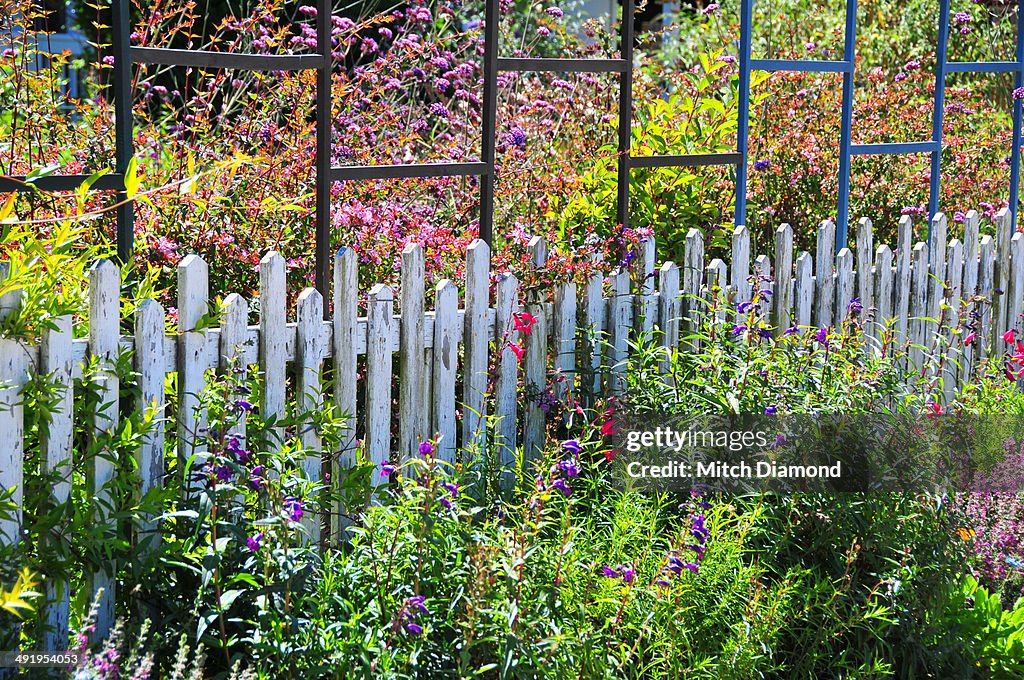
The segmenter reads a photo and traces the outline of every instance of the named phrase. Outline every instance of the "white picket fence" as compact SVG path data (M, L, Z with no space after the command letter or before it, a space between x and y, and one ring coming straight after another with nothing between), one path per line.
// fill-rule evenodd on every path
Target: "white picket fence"
M206 419L196 408L209 371L235 364L258 367L266 382L260 406L264 415L283 415L289 397L306 410L318 409L325 398L341 413L355 414L365 454L376 463L414 455L421 440L440 434L439 456L454 461L458 446L489 447L508 470L515 465L519 424L527 456L543 447L545 413L534 399L522 399L519 384L529 386L528 394L546 386L553 370L586 382L581 392L620 394L631 331L661 328L660 343L674 348L694 325L700 302L715 286L729 292L735 302L750 299L754 285L773 289L771 314L780 331L789 326L832 326L843 320L854 297L879 320L895 318L898 337L928 348L943 301L950 326L971 309L981 312L978 340L968 348L952 341L953 360L944 364L947 394L969 373L969 365L990 353L1007 327L1019 328L1024 296L1024 235L1012 233L1008 213L997 216L997 237L979 237L979 216L972 210L963 225L963 240L947 240L947 221L941 214L933 220L931 244L913 242L909 217L900 222L896 251L884 245L874 248L870 220L859 222L856 255L847 249L835 254L835 226L826 221L818 231L817 254L794 253L792 228L785 224L777 230L774 252L752 257L749 231L740 225L733 235L732 272L720 258L705 265L703 236L695 229L688 233L683 267L668 262L656 269L654 240L646 240L634 271L620 269L590 278L580 291L574 282L558 285L549 300L521 294L516 276L498 274L492 292L489 247L479 240L469 246L461 307L458 286L448 279L436 283L434 311L425 311L423 250L414 244L403 251L400 316L391 287L379 283L369 290L366 317L358 317L357 255L344 248L334 260L332 320L325 321L322 295L310 287L298 296L293 322L287 319L284 258L270 252L260 263L259 325L249 326L249 302L235 293L224 298L219 327L195 329L208 310L208 266L199 256L188 256L178 265L178 333L167 334L164 308L152 299L138 305L132 337L120 335L119 272L109 260L91 268L88 339L73 339L71 318L61 318L36 346L0 338L0 485L22 502L24 430L20 390L33 372L51 374L62 387L61 404L72 404L73 381L88 356L108 366L121 350L133 350L140 410L164 404L164 376L177 372L180 396L172 440L182 453L189 452ZM43 443L42 469L61 471L65 479L51 491L57 503L69 498L73 414L68 409L56 413ZM165 431L158 427L143 440L137 453L143 493L163 483ZM54 629L46 648L63 650L67 639L69 595L66 585L50 578L46 584L46 617ZM91 590L106 589L97 629L103 633L111 624L116 591L112 565L92 577ZM119 383L110 372L101 381L105 410L95 417L94 428L107 431L116 426ZM98 507L106 500L105 487L115 473L112 463L97 459L93 473ZM337 469L350 465L358 444L352 430L339 451L329 453ZM397 451L392 449L394 358L397 353L399 383ZM537 318L532 333L523 338L514 330L513 315L522 309ZM537 236L529 244L533 267L546 266L546 243ZM0 540L17 540L21 517L0 524ZM322 454L312 454L302 463L307 476L319 480ZM309 451L320 451L320 441L313 427L298 434ZM19 307L18 293L0 299L0 317ZM322 368L330 361L333 388L321 393ZM363 380L364 402L357 415L357 380ZM520 361L508 344L522 342L526 354ZM498 416L490 442L484 418ZM287 395L289 364L295 378L295 394ZM365 356L365 376L357 377L359 356ZM934 360L923 349L913 360ZM555 382L553 387L560 395L567 385Z

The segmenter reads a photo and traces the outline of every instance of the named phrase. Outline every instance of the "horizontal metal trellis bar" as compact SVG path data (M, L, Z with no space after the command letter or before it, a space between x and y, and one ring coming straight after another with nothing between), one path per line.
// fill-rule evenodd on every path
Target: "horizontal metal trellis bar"
M851 155L907 154L914 153L930 153L939 150L940 144L934 141L923 141L922 142L888 143L856 144L851 145Z
M566 72L589 73L624 73L632 67L626 59L603 58L583 59L571 58L498 58L498 67L500 71L515 72Z
M71 175L56 175L39 177L29 180L23 176L0 176L0 192L32 191L36 190L56 192L75 191L92 176L78 173ZM109 173L98 178L91 186L91 190L112 191L124 191L123 175L116 173Z
M737 152L723 152L721 153L713 153L678 155L642 156L631 156L629 163L632 168L681 167L718 166L737 165L744 162L743 155Z
M853 63L848 61L828 60L796 60L774 59L751 59L751 69L766 71L807 72L849 73L853 71Z
M465 162L463 163L435 163L355 166L340 166L332 167L330 173L332 181L413 178L419 178L445 176L462 176L483 175L489 172L489 164L482 162Z
M319 54L297 55L278 55L238 54L208 51L161 48L132 47L131 52L132 62L137 63L186 67L242 69L250 71L297 71L321 68L331 57Z
M946 72L963 73L1011 73L1020 71L1023 65L1013 62L947 62L946 67Z

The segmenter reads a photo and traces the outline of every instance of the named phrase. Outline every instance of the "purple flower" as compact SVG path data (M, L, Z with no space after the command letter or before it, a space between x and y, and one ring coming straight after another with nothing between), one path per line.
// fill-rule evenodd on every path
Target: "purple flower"
M770 166L770 161L765 159L755 161L752 168L756 171L763 171L767 170Z
M741 324L739 325L735 325L732 331L732 335L737 336L741 334L747 330L747 326Z
M787 442L787 438L783 435L780 434L776 436L775 447L779 447L784 446Z
M1024 99L1024 87L1020 87L1013 90L1012 94L1013 100L1019 100ZM1007 158L1007 163L1009 160Z
M566 459L558 463L558 467L565 475L571 478L575 478L578 477L579 471L578 465L576 459Z
M226 482L230 480L232 475L231 471L229 467L225 465L220 465L222 466L217 466L214 470L219 481L222 482Z
M385 461L381 466L381 471L380 473L382 477L388 477L393 474L397 471L397 467L389 462Z
M440 102L436 102L431 105L429 110L432 114L442 118L446 119L450 118L450 112L444 104Z
M458 497L459 488L457 485L451 482L444 482L441 486L445 489L450 493L452 497Z
M537 35L541 37L546 37L550 35L550 30L546 27L542 26L537 28Z
M571 488L567 480L562 478L558 478L552 483L552 487L562 492L565 496L569 496L571 493Z
M618 577L618 572L614 569L608 566L603 566L601 569L603 576L610 578Z
M526 139L526 134L522 127L516 126L511 129L503 135L503 140L506 146L524 146Z
M236 408L247 413L253 412L254 405L248 401L244 399L239 399L234 402Z
M568 440L562 443L562 447L566 450L575 455L580 455L582 452L582 448L577 440Z
M379 50L379 46L377 42L371 38L367 37L362 39L360 46L360 50L362 54L374 54Z
M770 329L765 327L761 327L758 332L762 339L772 339L772 334Z
M425 605L425 596L419 595L405 599L405 606L410 612L414 609L421 613L430 615L430 612Z
M973 21L973 17L969 13L962 11L955 13L953 19L953 23L956 25L968 24Z
M414 622L407 622L405 625L405 629L409 632L415 635L421 635L423 632L423 628L419 625Z
M634 580L635 576L635 571L633 567L629 565L619 565L618 569L621 575L622 579L625 583L630 583Z
M115 61L114 57L110 55L102 57L102 64L107 65L113 66ZM14 50L5 50L4 56L14 56Z
M800 329L796 326L791 326L784 331L784 335L793 335L798 333Z
M287 515L291 521L299 521L303 515L303 503L296 498L289 496L285 500L285 510Z
M261 542L263 537L263 533L259 532L252 536L247 538L247 546L250 551L254 553L258 551L261 547Z
M732 55L723 55L718 57L717 62L721 63L732 64L737 62L737 58Z
M434 454L434 447L432 443L428 440L421 443L419 447L419 451L420 455L425 456L429 456Z
M768 405L764 411L764 415L772 416L776 415L777 411L777 407L774 405Z
M454 505L453 501L447 496L441 495L439 499L440 504L449 510L453 509Z
M752 307L753 303L749 301L740 302L737 306L737 313L743 314L747 313L751 307Z
M720 6L718 3L711 3L701 10L702 15L707 15L718 11Z
M546 10L547 14L552 17L561 18L564 14L563 10L558 7L551 7Z
M827 345L828 341L828 335L827 328L820 328L815 335L817 342Z
M863 306L858 297L851 300L848 306L848 313L851 315L856 315L861 313L863 309Z

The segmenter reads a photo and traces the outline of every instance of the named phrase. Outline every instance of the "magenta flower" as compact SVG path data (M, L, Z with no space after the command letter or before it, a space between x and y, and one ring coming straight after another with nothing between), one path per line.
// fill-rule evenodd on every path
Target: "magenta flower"
M546 10L547 15L557 18L561 18L564 14L563 10L558 7L551 7Z
M380 475L383 477L388 477L393 474L397 471L397 467L389 462L384 462L381 466L381 470Z
M252 536L247 538L247 546L250 551L254 553L258 551L261 547L261 543L263 536L263 532L259 532Z

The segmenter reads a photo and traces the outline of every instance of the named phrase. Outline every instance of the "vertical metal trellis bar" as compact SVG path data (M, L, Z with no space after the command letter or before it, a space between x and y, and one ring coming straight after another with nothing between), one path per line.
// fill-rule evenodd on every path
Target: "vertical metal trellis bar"
M624 230L629 227L629 197L632 108L632 87L633 81L632 74L634 39L634 23L635 5L634 0L622 0L622 18L620 26L620 55L626 66L620 74L619 93L618 155L617 190L617 220Z
M316 83L316 137L315 234L316 247L315 264L315 287L323 295L324 299L328 299L328 282L331 278L330 238L331 160L332 118L332 87L331 0L316 0L317 12L316 27L318 51L323 59L317 70ZM325 319L329 314L329 305L324 304Z
M836 243L837 253L848 245L849 201L851 166L852 122L853 111L856 33L857 0L846 0L846 18L844 52L844 62L848 65L843 73L843 87L841 117L840 155L839 162L839 188Z
M1020 153L1022 129L1022 118L1024 118L1024 100L1013 97L1013 127L1011 157L1011 169L1009 203L1012 223L1012 228L1016 229L1020 172ZM1018 7L1016 44L1016 70L1014 78L1014 90L1024 87L1024 19L1024 0L1020 0Z
M116 172L125 177L133 157L132 66L130 50L130 25L129 0L112 0L112 46L114 61L112 90L115 118L115 158ZM117 233L117 250L118 258L122 264L131 262L134 244L134 202L130 201L125 191L118 191L117 196L118 206L116 211Z
M484 81L483 88L481 152L481 160L486 166L484 173L480 176L479 237L493 248L493 223L495 172L496 154L495 150L497 93L499 6L499 0L486 0L485 10L483 77Z
M934 217L939 210L941 161L944 115L946 78L948 54L948 44L950 9L950 0L941 0L938 27L938 39L936 59L936 76L933 117L933 132L932 139L935 146L931 153L931 166L929 202L929 218ZM928 234L929 244L931 237L931 219L929 219Z
M747 165L749 138L749 119L752 41L752 20L753 0L741 0L740 7L739 75L738 130L737 151L742 156L736 171L735 225L742 225L746 223Z

